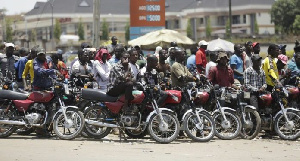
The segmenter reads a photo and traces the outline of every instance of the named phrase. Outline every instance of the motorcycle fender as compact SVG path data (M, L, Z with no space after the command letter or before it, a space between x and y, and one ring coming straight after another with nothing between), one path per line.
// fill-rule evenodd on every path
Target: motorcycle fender
M244 107L246 108L244 109L249 109L256 110L256 107L249 105L248 105Z
M156 110L153 110L148 116L146 120L146 123L148 123L151 117L155 114L157 114ZM160 112L165 111L171 112L172 113L177 116L175 112L169 109L165 108L159 108L159 110Z
M62 112L63 108L65 108L65 109L67 112L69 108L70 110L70 108L76 110L78 110L78 107L76 106L65 106L65 107L60 107L60 108L54 115L52 119L54 119L58 113Z
M300 115L300 110L293 108L287 108L283 109L285 111L283 112L287 112L290 111L295 113L299 115ZM275 116L276 117L272 117L275 119L278 115L283 113L281 109Z
M223 111L228 111L226 110L230 111L235 112L237 111L229 107L221 107L222 112ZM219 109L216 109L213 113L213 115L216 113L220 112Z
M188 109L190 110L186 111L182 118L182 122L188 114L193 112L192 109ZM204 112L210 115L210 113L204 109L200 108L195 109L198 111L196 112Z

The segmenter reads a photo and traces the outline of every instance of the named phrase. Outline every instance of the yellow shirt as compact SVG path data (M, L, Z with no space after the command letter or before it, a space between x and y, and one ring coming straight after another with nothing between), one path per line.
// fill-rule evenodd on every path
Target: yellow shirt
M277 81L279 77L278 72L277 65L275 61L276 60L269 57L264 58L263 69L265 73L266 77L266 81L267 85L274 86L275 86L275 85L272 80L272 78L276 79ZM271 74L271 78L270 76Z
M25 79L29 72L30 75L31 81L32 84L34 77L34 73L33 64L33 60L28 60L28 61L25 66L25 68L22 75L22 78Z

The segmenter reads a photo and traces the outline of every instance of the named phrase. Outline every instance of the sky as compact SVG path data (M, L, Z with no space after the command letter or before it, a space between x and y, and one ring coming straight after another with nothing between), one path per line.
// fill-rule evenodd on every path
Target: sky
M0 0L0 9L6 8L5 9L7 10L6 15L10 15L19 14L23 12L27 12L31 10L34 6L37 1L44 2L48 1L46 0Z

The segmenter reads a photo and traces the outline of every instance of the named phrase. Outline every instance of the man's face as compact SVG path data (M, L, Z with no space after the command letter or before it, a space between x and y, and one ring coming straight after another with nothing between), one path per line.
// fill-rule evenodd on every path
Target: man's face
M271 56L272 54L273 58L277 58L279 54L280 50L278 46L273 50L271 52Z
M45 62L46 60L46 55L44 54L39 54L38 56L37 54L37 59L42 62Z
M7 47L6 50L6 55L7 57L11 57L13 55L14 49L13 47Z
M261 59L257 60L253 60L252 62L253 64L253 68L254 67L260 68L261 66Z
M176 51L174 54L175 57L176 55L176 59L179 61L183 61L185 57L185 52L181 50L180 51Z
M239 57L243 51L243 47L242 46L238 44L236 47L237 47L235 52Z
M260 51L260 45L258 43L255 47L254 45L253 52L255 53L259 53Z
M202 49L207 50L207 45L202 45L201 48L204 48Z
M130 62L134 64L137 62L138 58L138 52L137 51L133 51L133 52L130 56Z
M112 38L112 44L115 45L117 44L117 40L119 39L116 38Z
M222 66L226 66L228 61L229 60L225 57L223 57L219 60L218 64L220 64Z
M121 58L121 62L123 66L127 66L129 62L129 57L130 57L128 53L124 54L123 55Z
M103 53L102 57L102 61L105 63L107 60L108 53L107 55L107 53Z
M115 47L115 51L114 54L115 52L115 56L118 60L119 59L122 57L123 48L119 47L117 47L116 49Z
M166 51L168 50L162 49L159 53L159 59L162 60L166 60L169 56L168 52Z
M249 43L245 45L246 51L248 52L252 52L253 51L253 47L251 43Z
M89 59L89 52L84 52L82 56L81 55L81 60L85 62L87 62Z
M210 58L210 59L212 62L216 62L217 58L217 55L216 54L212 54Z
M156 59L152 59L154 60L147 61L147 64L148 68L153 69L155 69L156 68L158 64L158 60Z

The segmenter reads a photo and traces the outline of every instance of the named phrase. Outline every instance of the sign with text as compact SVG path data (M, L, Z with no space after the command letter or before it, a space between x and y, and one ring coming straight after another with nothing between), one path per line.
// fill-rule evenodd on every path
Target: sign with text
M130 0L130 27L131 27L130 31L134 31L135 32L130 32L130 39L138 37L143 35L147 33L141 31L141 32L138 30L146 30L151 31L164 28L165 26L165 0Z

